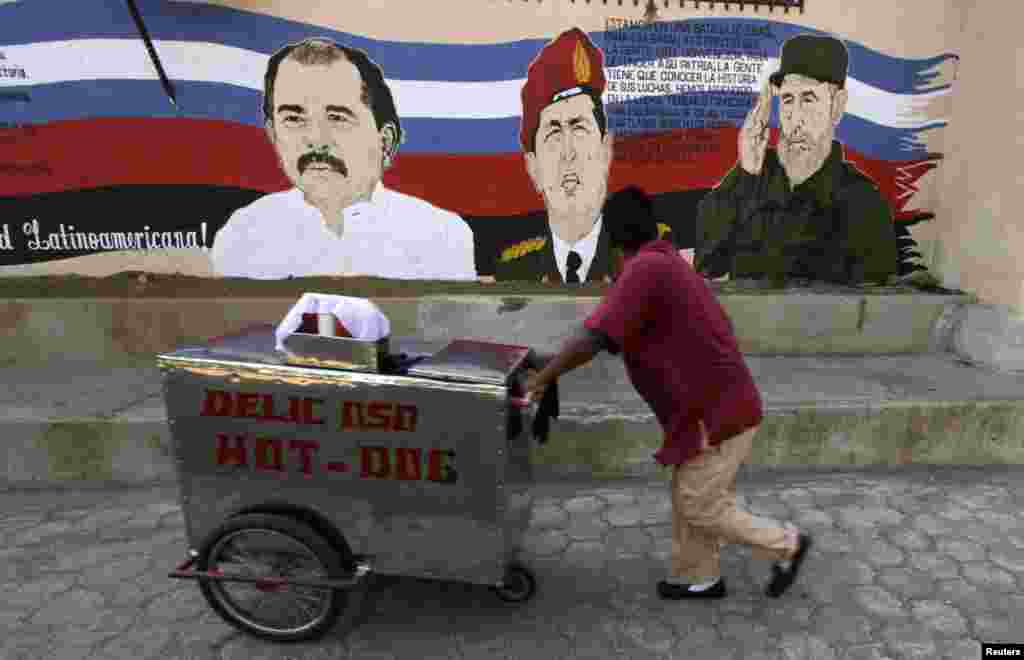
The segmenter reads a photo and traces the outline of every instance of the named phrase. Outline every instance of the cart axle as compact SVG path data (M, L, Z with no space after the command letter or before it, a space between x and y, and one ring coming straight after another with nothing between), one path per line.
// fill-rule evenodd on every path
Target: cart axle
M371 572L371 567L364 563L358 564L354 577L342 580L324 580L276 577L261 577L226 575L219 571L201 571L187 570L196 561L192 558L178 566L176 570L169 573L167 577L179 579L189 579L234 582L253 583L261 590L275 590L289 585L337 589L348 589L356 587L365 580L367 575Z

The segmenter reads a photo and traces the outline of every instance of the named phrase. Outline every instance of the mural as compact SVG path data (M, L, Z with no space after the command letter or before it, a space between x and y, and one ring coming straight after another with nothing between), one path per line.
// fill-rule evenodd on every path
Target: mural
M174 93L168 98L126 5L114 0L36 1L0 5L0 267L52 263L86 255L169 249L203 253L217 275L268 278L322 274L357 274L404 278L546 281L554 285L607 280L612 267L600 207L607 193L635 183L654 195L661 231L709 277L807 279L873 283L923 268L908 228L933 216L912 206L921 177L942 159L928 149L922 135L946 123L929 115L927 102L951 92L937 71L952 53L921 60L901 59L788 22L738 17L658 21L611 20L603 31L568 30L545 38L486 44L391 42L198 1L137 3Z
M231 277L279 278L348 273L385 277L458 280L475 278L473 233L459 217L414 197L386 188L381 182L383 170L391 164L401 141L401 125L389 87L380 68L363 52L323 39L308 39L277 51L269 60L265 77L263 111L268 137L293 188L268 195L233 213L214 241L212 256L215 272Z
M699 234L697 270L711 276L724 275L782 282L796 278L849 284L884 283L897 272L898 258L891 208L873 182L845 160L842 145L833 138L846 109L848 54L841 40L800 34L783 45L780 69L771 75L739 132L739 161L722 182L700 203L697 220ZM781 129L777 148L768 149L768 124L773 96L778 98Z

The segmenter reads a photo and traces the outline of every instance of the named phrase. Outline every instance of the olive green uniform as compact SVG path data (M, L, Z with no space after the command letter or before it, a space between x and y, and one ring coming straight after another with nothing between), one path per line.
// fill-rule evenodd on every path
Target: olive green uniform
M841 144L833 142L832 150L821 168L807 180L793 189L774 149L767 150L761 175L750 175L738 163L716 188L707 195L698 207L696 269L712 279L727 274L732 278L768 279L775 282L797 278L828 281L841 284L882 283L897 272L898 252L891 208L874 183L843 158Z

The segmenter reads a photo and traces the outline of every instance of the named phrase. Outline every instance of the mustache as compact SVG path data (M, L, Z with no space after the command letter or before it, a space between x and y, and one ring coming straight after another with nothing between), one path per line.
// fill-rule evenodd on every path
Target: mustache
M303 174L307 168L314 164L325 164L332 170L344 176L348 175L347 167L343 160L332 155L319 152L308 152L300 157L297 164L299 173Z

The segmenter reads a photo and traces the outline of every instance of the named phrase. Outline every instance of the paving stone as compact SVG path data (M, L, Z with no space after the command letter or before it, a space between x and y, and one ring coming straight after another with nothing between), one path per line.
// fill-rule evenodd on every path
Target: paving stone
M1022 523L1020 518L1013 515L987 510L982 510L975 514L978 519L987 525L996 528L1003 534L1015 532L1019 531Z
M670 561L672 549L673 541L671 538L658 538L654 540L648 554L648 556L659 561L665 562Z
M623 506L636 504L637 498L634 493L611 489L604 489L591 491L591 496L599 497L607 503L609 507Z
M1017 642L1021 641L1021 627L1018 619L1015 621L1009 617L982 614L973 618L974 637L987 642L1006 642L1010 641Z
M942 580L953 579L960 576L960 571L958 563L950 557L936 553L928 552L922 553L912 553L908 555L908 564L919 571L932 575L934 578Z
M36 544L50 540L54 537L68 532L77 528L76 524L70 521L54 521L33 526L18 533L16 533L10 541L11 544L19 546Z
M604 539L608 551L614 556L642 555L652 550L654 546L653 540L644 528L617 528L608 532Z
M837 515L837 523L843 528L849 529L856 528L863 528L872 529L881 526L891 526L903 524L904 515L892 509L877 507L845 507L838 510Z
M554 555L565 549L569 542L569 538L563 530L534 530L530 529L524 534L523 543L523 548L524 552L535 555L542 556Z
M131 631L119 636L103 647L99 656L119 659L128 658L135 660L147 660L151 658L161 658L165 657L161 650L171 641L171 635L169 631L162 628L157 627Z
M570 499L565 502L563 506L565 511L571 514L595 514L608 507L605 501L600 498L593 496L584 496Z
M854 587L853 597L869 615L881 618L900 618L908 615L899 599L881 587L871 586Z
M670 519L670 503L666 504L660 507L637 504L622 506L613 506L602 513L610 525L618 527L659 524L663 524Z
M780 500L792 509L810 508L815 505L814 498L814 492L805 488L783 488L774 493L774 497Z
M819 552L840 553L849 553L854 551L854 540L848 532L828 529L818 532L814 534L814 550Z
M723 617L718 627L719 634L723 639L739 641L744 645L754 645L763 644L766 637L770 632L767 626L752 620L748 617L730 614Z
M956 522L939 518L931 514L921 514L915 516L911 519L910 523L913 528L930 536L937 536L955 533L959 526Z
M43 603L53 598L59 593L69 590L75 583L74 577L67 575L51 575L23 584L6 584L0 587L0 602L6 607L28 610L33 610L43 605Z
M978 660L981 656L982 651L980 642L973 640L941 640L937 642L937 653L945 660Z
M919 496L912 494L891 495L887 500L888 505L894 509L899 511L905 515L915 515L924 513L933 508L929 503Z
M142 556L114 560L95 566L87 567L83 569L80 579L80 584L87 587L106 586L131 579L146 571L151 570L151 562L147 557Z
M948 534L951 537L961 538L988 547L1005 541L1007 534L1006 532L990 525L983 524L976 521L967 521L959 523L959 527Z
M973 542L964 539L952 538L947 539L938 539L936 542L936 548L939 553L948 555L961 562L984 561L987 557L987 552L985 547Z
M851 588L860 585L868 585L874 581L875 573L871 566L858 559L844 559L839 559L806 564L801 573L800 580L816 600L825 603L835 602L836 598L850 593Z
M905 598L912 599L924 598L933 594L936 589L936 580L928 574L913 570L909 570L903 567L894 567L881 570L879 574L879 583L888 590Z
M565 510L558 506L533 507L529 526L532 528L545 528L558 527L564 524L568 519L568 514Z
M610 558L603 543L591 541L572 541L563 554L564 563L575 568L582 567L592 571L603 570Z
M609 528L608 524L603 521L597 514L571 514L569 519L563 530L570 539L577 540L596 540L601 538Z
M827 511L816 509L809 509L807 510L801 510L796 512L793 522L801 529L828 528L834 524L834 517Z
M145 607L144 614L146 621L153 624L166 624L196 617L207 607L208 603L197 588L190 588L182 587L157 596Z
M863 554L867 560L875 566L886 567L898 566L903 564L905 560L904 552L899 548L881 539L873 539L862 546L862 550L857 554Z
M1016 580L1012 574L988 562L972 562L963 564L962 569L964 577L967 581L981 588L1004 592L1014 592L1017 588Z
M780 653L779 657L785 660L835 660L836 656L835 651L826 640L816 636L806 635L784 635L780 640L778 645Z
M40 610L31 617L31 622L40 625L62 625L73 624L87 627L98 622L103 613L104 597L96 592L79 589L75 589L47 601Z
M760 517L765 517L770 519L781 520L789 519L791 515L790 507L775 497L748 497L740 508L747 511L753 515ZM806 509L802 507L796 507L795 511L814 511L811 509Z
M1024 548L1014 547L1008 543L1004 543L992 547L990 557L992 562L1001 568L1006 570L1019 576L1024 574Z
M113 607L126 607L137 606L150 599L162 594L185 588L190 588L198 591L198 586L191 584L182 586L182 581L169 578L164 575L154 572L143 572L130 580L112 584L106 587L96 587L103 590L107 596L109 605Z
M940 581L937 585L934 598L946 604L955 605L966 611L989 611L992 607L992 602L988 593L961 578L951 580Z
M676 639L673 630L668 626L655 620L645 621L641 619L628 622L623 626L623 631L628 638L645 650L661 653L667 653L675 644Z
M892 544L905 550L917 552L929 550L932 546L933 542L930 537L916 530L903 527L898 527L886 530L886 536Z
M863 644L847 647L839 656L839 660L893 660L889 655L885 644L876 643L874 644Z
M183 513L179 511L179 512L169 514L161 518L159 526L162 529L176 529L184 527L184 517Z
M865 644L873 640L873 625L870 618L866 617L857 606L843 603L828 605L819 609L812 617L815 631L826 639L839 643L852 645Z
M127 556L144 556L163 545L175 545L181 548L184 544L179 533L168 531L139 540L99 544L62 555L56 560L55 567L59 570L74 570L103 563L112 559Z
M100 509L82 519L77 522L76 527L80 530L94 532L106 528L116 526L125 521L129 520L137 514L137 510L129 508L115 508L111 509Z
M96 657L93 652L93 644L85 642L78 643L78 640L53 640L50 646L45 650L47 660L83 660Z
M939 601L929 600L912 603L912 615L936 636L944 637L949 636L964 636L967 632L967 622L956 608Z
M645 596L649 590L653 593L654 586L657 580L662 579L666 573L665 564L645 557L632 557L630 558L617 558L609 559L605 566L605 570L621 584L633 590L642 589Z
M733 660L741 657L737 648L727 643L720 638L714 628L706 627L695 627L687 634L679 636L675 647L672 652L670 657L674 659L699 658L724 658L728 660Z
M930 632L917 625L909 624L902 624L885 627L881 632L881 638L885 640L890 653L893 657L908 660L932 660L936 654L936 646L935 641Z
M977 512L960 506L951 505L935 511L935 515L943 518L949 520L960 522L968 520L972 520L977 516Z

